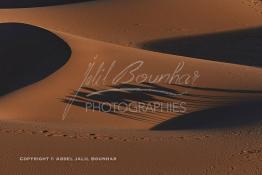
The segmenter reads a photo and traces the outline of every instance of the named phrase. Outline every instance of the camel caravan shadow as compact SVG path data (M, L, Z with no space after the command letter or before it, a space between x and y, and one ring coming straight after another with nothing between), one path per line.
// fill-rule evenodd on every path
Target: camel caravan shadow
M141 44L141 48L148 50L190 57L208 60L251 66L258 67L262 67L262 26L257 28L252 28L248 29L231 31L215 33L193 36L182 37L174 38L169 38L150 41Z
M246 98L246 94L251 94L255 96L262 95L262 91L243 90L223 89L201 88L196 89L204 92L203 94L195 93L188 91L195 88L193 87L184 87L173 85L173 87L165 87L158 85L146 83L140 85L126 84L122 84L108 88L112 90L104 90L102 91L85 87L82 87L80 91L75 91L70 95L63 99L62 102L80 107L85 109L103 112L117 116L144 122L149 122L155 125L151 130L172 130L195 129L227 128L234 127L256 123L262 121L262 115L261 101L248 99ZM146 104L151 104L156 101L164 103L171 102L176 102L177 105L181 102L185 102L187 107L194 109L193 112L187 111L176 111L176 114L174 118L174 111L158 110L143 112L134 112L130 110L124 111L112 111L110 104L113 103L122 104L120 103L130 104L136 102ZM212 92L221 92L225 95L206 95L205 91ZM98 106L103 103L106 104L103 111ZM231 94L237 94L235 93L244 95L237 97ZM140 89L140 91L130 91L130 89ZM86 105L93 102L93 106ZM177 94L173 96L169 94Z
M36 7L49 6L60 5L72 3L86 2L89 1L96 1L94 0L1 0L0 3L0 8L27 8Z
M57 70L65 64L69 59L71 55L71 50L68 44L60 38L54 34L44 29L34 26L25 24L17 23L1 23L0 26L0 79L1 83L0 90L0 96L5 95L15 90L19 89L36 82L41 80L48 76Z
M151 105L155 102L162 103L176 99L180 95L178 91L172 90L170 89L169 91L162 89L155 85L144 84L140 85L126 84L121 84L109 87L105 90L100 90L84 87L82 87L80 91L73 91L70 95L60 101L65 103L74 105L89 110L97 111L106 113L122 117L144 122L149 122L155 124L166 120L165 116L166 116L169 111L168 110L155 108L152 110L147 110L142 112L137 109L137 105L143 105L143 107ZM160 97L165 99L159 99ZM167 108L166 106L162 108Z

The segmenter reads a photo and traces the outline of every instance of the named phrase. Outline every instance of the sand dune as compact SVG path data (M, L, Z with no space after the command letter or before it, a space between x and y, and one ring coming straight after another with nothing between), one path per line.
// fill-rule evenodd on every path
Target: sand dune
M112 79L123 69L129 65L137 61L143 61L143 67L136 72L136 75L143 73L151 74L157 77L157 72L162 73L172 73L181 62L184 62L184 67L177 75L182 76L187 73L193 77L195 71L200 72L200 77L193 85L201 89L195 89L181 86L167 85L162 81L154 88L159 89L163 89L168 92L175 90L179 92L187 92L182 98L171 99L171 101L183 101L187 102L187 113L230 104L240 101L251 100L255 100L261 97L261 70L258 68L208 61L204 61L192 58L164 54L125 47L78 37L64 33L58 32L57 35L70 45L72 52L71 58L65 66L47 78L26 88L19 90L0 99L0 105L2 106L1 115L3 119L43 121L61 121L66 105L63 100L69 98L73 91L78 89L82 82L89 63L95 62L95 66L92 72L94 74L99 65L104 62L106 68L114 61L116 61L115 69L111 73L111 77L108 77L106 84L92 87L95 91L106 89L111 86ZM82 105L72 105L68 114L64 122L86 122L92 128L96 127L103 128L150 128L166 120L176 117L177 114L170 113L159 116L147 114L135 118L126 114L122 115L116 115L98 111L86 110ZM146 93L136 94L133 98L139 98L135 101L143 100L141 95L150 95L157 99L164 98L163 95ZM200 87L222 89L226 89L229 91L211 91ZM117 100L121 100L120 91L112 94L119 96ZM154 119L142 121L138 119L144 118ZM35 105L33 110L29 104ZM220 81L221 77L225 77L222 82ZM100 98L93 97L97 100L103 100ZM90 90L85 90L88 95ZM104 98L109 98L106 93ZM216 95L218 98L211 98ZM219 66L219 70L214 68ZM66 77L75 77L73 78L64 78ZM73 94L73 100L76 100ZM129 97L124 95L125 99ZM98 54L98 58L94 59ZM130 82L131 84L136 82Z
M6 82L2 84L0 88L0 94L1 96L23 87L29 85L42 79L49 75L65 64L69 58L71 54L71 50L69 46L61 39L55 35L48 31L37 27L24 24L12 23L2 23L0 26L1 60L0 69L0 82Z
M23 8L38 7L45 6L60 5L64 5L64 4L80 2L90 1L92 0L2 0L0 3L0 8Z
M204 59L217 61L222 62L226 62L251 66L260 67L262 66L261 60L262 52L261 54L262 42L262 31L261 27L258 28L254 28L215 33L194 36L175 38L160 39L155 41L150 41L140 45L142 46L140 47L150 50L172 54Z
M153 1L143 0L139 1L103 0L69 4L76 1L13 1L0 1L0 81L0 134L4 141L0 146L0 172L6 174L17 170L9 165L14 165L18 170L27 174L47 174L53 166L55 174L116 174L238 174L261 174L261 116L262 84L261 55L262 44L261 17L262 5L256 1L242 0L207 0L189 1L179 0ZM41 162L22 162L17 159L21 156L118 156L118 162ZM163 110L146 111L122 110L125 106L120 103L150 105L153 101L168 104L176 104L177 111ZM116 104L114 111L109 110L112 104ZM100 104L106 104L101 112Z
M92 39L114 43L127 46L136 46L144 42L166 38L175 38L185 36L189 36L214 33L258 27L261 26L261 13L256 11L253 4L246 3L249 0L229 0L211 1L207 0L189 1L180 0L152 1L145 0L135 1L110 0L108 1L99 0L82 3L62 6L22 9L8 9L0 10L0 22L21 22L65 32Z

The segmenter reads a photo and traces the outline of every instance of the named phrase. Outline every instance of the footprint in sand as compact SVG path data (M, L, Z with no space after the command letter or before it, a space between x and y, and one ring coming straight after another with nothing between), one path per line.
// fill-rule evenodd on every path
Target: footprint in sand
M22 134L26 132L24 129L18 129L20 130L16 130L15 129L14 134Z
M39 132L43 134L48 133L48 130L43 130Z

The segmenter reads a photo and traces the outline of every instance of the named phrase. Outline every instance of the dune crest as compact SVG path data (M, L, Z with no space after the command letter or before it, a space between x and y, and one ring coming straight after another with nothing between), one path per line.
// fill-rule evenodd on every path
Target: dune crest
M126 47L72 35L61 32L53 32L69 44L72 50L72 55L67 64L63 68L41 81L19 90L0 99L0 105L2 109L0 112L2 119L9 119L25 121L33 121L78 122L85 123L92 128L138 128L149 129L163 122L178 116L184 117L177 113L159 113L159 116L144 113L135 117L126 113L123 115L115 115L111 113L91 110L85 108L85 102L90 100L107 101L133 100L145 102L151 99L158 101L161 99L166 98L166 94L150 93L135 94L121 98L121 93L109 93L87 99L85 95L95 90L91 89L75 95L71 92L77 91L80 87L85 77L88 65L95 64L91 75L95 75L95 71L99 68L99 65L104 64L106 68L114 61L117 62L106 84L93 88L97 91L112 88L112 79L119 71L131 64L140 60L145 63L137 72L133 72L138 76L142 73L152 74L173 72L179 63L184 62L185 64L182 70L177 73L181 76L199 71L200 77L194 84L194 88L173 85L173 84L167 86L165 83L153 84L150 89L171 92L186 92L185 96L173 100L187 102L187 113L204 110L225 105L230 105L242 101L257 99L261 98L261 69L252 67L197 59L148 51L140 49ZM61 120L69 99L72 102L71 96L73 95L73 102L65 121ZM39 108L33 109L27 104L33 104ZM209 89L224 89L218 91ZM123 86L134 86L132 85L124 84ZM109 96L115 99L110 100ZM226 77L221 81L221 77ZM136 86L141 87L138 83Z
M0 8L25 8L38 7L47 6L60 5L72 3L84 2L89 1L94 1L92 0L1 0L0 4Z
M260 67L262 66L262 60L261 62L262 52L261 54L262 46L262 27L256 27L258 28L253 28L215 33L200 35L193 36L172 38L162 39L150 41L143 43L141 47L148 50L156 51L171 54L186 56L201 59L211 60L215 61L232 63L251 66Z

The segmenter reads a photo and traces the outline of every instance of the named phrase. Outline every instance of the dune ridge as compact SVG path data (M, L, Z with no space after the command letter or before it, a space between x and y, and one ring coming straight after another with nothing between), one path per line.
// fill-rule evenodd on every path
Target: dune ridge
M24 8L41 7L46 6L63 5L72 3L76 3L90 1L94 1L92 0L2 0L0 3L0 8Z
M248 6L244 1L234 0L229 2L228 0L214 1L205 0L191 1L178 0L174 1L169 0L165 1L150 1L146 0L134 1L124 1L120 0L100 1L99 0L75 4L69 4L62 6L20 9L4 9L0 10L0 19L3 23L12 21L21 22L78 35L93 39L132 47L136 47L139 43L166 38L172 38L192 36L250 28L261 27L261 14L257 13L253 8ZM157 7L161 13L157 13L152 6ZM209 8L202 8L207 5ZM154 22L159 20L159 24ZM129 8L125 9L127 5ZM137 15L131 15L135 13Z
M262 67L261 59L262 55L261 51L262 47L262 27L257 27L255 28L248 28L243 30L237 30L215 33L200 35L184 37L173 38L161 39L140 44L140 47L149 50L172 54L186 56L195 58L225 62L258 67Z
M156 69L160 72L172 72L175 66L181 61L185 62L185 67L181 73L191 72L195 70L200 71L201 75L200 81L195 84L196 87L221 88L232 89L247 90L247 93L242 93L228 94L228 92L219 92L206 90L190 89L190 94L197 97L184 96L186 97L178 100L188 101L188 113L192 112L225 105L224 102L216 98L208 103L202 101L203 96L209 97L216 96L221 97L225 96L231 100L224 99L228 105L233 104L240 100L245 101L251 98L258 99L261 97L260 93L254 94L248 92L257 91L261 90L260 84L261 80L261 69L252 67L233 64L223 63L212 61L200 60L192 58L147 51L141 49L126 47L90 39L60 32L50 30L66 42L72 48L72 54L67 64L56 72L44 79L25 88L16 91L0 99L0 105L4 108L1 112L2 119L8 119L27 121L62 121L62 115L66 104L60 101L74 90L78 89L83 79L83 75L86 70L86 65L93 61L94 56L99 55L96 61L97 64L102 62L109 64L116 59L119 63L119 67L112 72L117 74L117 70L122 68L135 61L142 59L145 65L140 72L154 73ZM64 122L86 122L90 128L145 128L149 129L161 123L174 117L183 116L174 114L161 115L160 119L155 122L143 122L126 117L118 117L108 113L87 111L79 106L72 105L69 115ZM168 87L164 84L161 84L155 88L161 87L169 91L175 90L178 91L188 91L186 87L180 87L174 86ZM144 113L140 118L156 119L156 116L152 116ZM220 77L231 73L231 76L224 80L223 82L219 81ZM30 107L29 103L34 103L34 105L39 107L34 110ZM111 86L109 85L98 87L98 89L105 89ZM49 89L43 95L39 95L45 88ZM74 74L74 79L65 79L62 77L70 77ZM163 68L159 67L159 62L163 63ZM213 69L219 65L220 69ZM25 100L24 96L28 97Z

